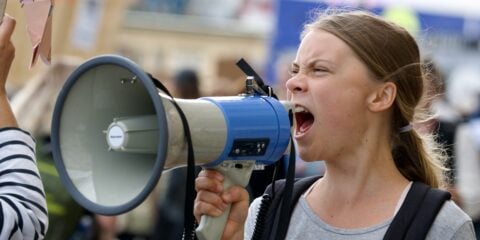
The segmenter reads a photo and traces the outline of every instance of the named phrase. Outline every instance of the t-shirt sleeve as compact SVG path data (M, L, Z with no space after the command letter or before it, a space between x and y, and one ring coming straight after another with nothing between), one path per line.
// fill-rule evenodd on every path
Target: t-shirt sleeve
M2 128L0 131L0 207L1 211L0 218L0 239L44 239L48 226L48 219L46 201L43 186L36 163L35 152L35 142L30 134L17 128Z
M455 138L456 139L455 150L455 159L457 178L457 184L456 186L462 198L462 208L471 218L475 219L480 217L480 188L477 186L480 181L480 164L478 150L474 143L475 139L472 133L474 130L470 128L470 124L461 124L458 128Z
M427 240L446 239L469 239L475 240L475 233L473 227L472 221L468 215L464 212L451 200L445 202L437 216L427 235Z
M469 222L465 222L455 233L452 238L452 240L464 240L469 239L473 240L477 239L475 235L475 231L473 225L471 221L467 221Z

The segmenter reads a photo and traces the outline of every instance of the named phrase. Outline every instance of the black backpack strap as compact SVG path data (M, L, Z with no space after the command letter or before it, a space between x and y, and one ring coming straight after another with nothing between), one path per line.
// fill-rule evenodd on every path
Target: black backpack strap
M393 219L384 237L384 240L402 240L406 239L411 240L424 240L438 213L445 202L451 198L450 193L438 189L432 188L421 182L413 182L411 188L398 212Z
M413 221L405 239L425 239L436 217L446 201L451 199L451 195L449 192L434 188L430 188L426 195L421 208L417 214L417 216L414 221Z
M266 213L266 217L260 217L264 219L257 218L257 222L255 228L255 233L258 228L262 228L261 231L262 233L260 237L254 233L253 239L257 240L260 239L265 240L270 239L274 240L285 239L287 231L278 231L277 227L280 221L280 212L284 189L285 189L285 179L275 181L274 185L274 192L272 192L272 185L269 185L266 189L263 198L271 198L271 202L263 204L260 207L259 213ZM311 176L309 177L295 179L295 181L292 193L292 199L291 204L289 209L290 211L290 217L297 202L300 197L313 183L322 176ZM264 206L268 207L268 209L264 209ZM276 235L280 233L282 236ZM259 220L263 220L260 223Z

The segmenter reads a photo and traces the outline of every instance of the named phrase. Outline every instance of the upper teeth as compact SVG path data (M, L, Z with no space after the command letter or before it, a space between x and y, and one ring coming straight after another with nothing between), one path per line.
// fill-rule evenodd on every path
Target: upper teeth
M310 112L308 110L301 106L296 106L295 108L295 112Z

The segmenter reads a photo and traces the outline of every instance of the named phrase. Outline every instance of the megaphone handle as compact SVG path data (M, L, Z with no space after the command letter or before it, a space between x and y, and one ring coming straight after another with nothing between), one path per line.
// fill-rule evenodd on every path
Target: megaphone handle
M245 187L248 183L255 165L255 161L238 161L231 160L223 162L219 165L215 167L211 168L220 172L225 176L223 184L224 190L226 190L235 185ZM196 230L197 238L200 240L220 240L221 236L223 232L230 213L231 206L229 205L222 215L218 217L202 216L199 225Z

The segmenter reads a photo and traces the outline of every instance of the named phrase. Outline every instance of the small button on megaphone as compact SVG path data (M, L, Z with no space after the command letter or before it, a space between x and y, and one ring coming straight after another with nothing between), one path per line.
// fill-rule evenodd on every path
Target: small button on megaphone
M174 101L181 108L188 122L196 165L217 168L225 173L233 184L247 185L251 172L255 165L268 165L280 159L285 152L290 140L290 121L288 113L292 105L288 102L280 102L272 97L250 94L227 97L206 97L193 100L174 99L155 87L152 78L131 61L119 56L107 55L91 59L80 66L69 76L59 94L54 110L51 134L54 160L62 182L75 200L86 209L99 214L108 215L119 214L130 210L140 204L157 184L163 170L187 165L187 146L182 121L178 110L174 105Z

